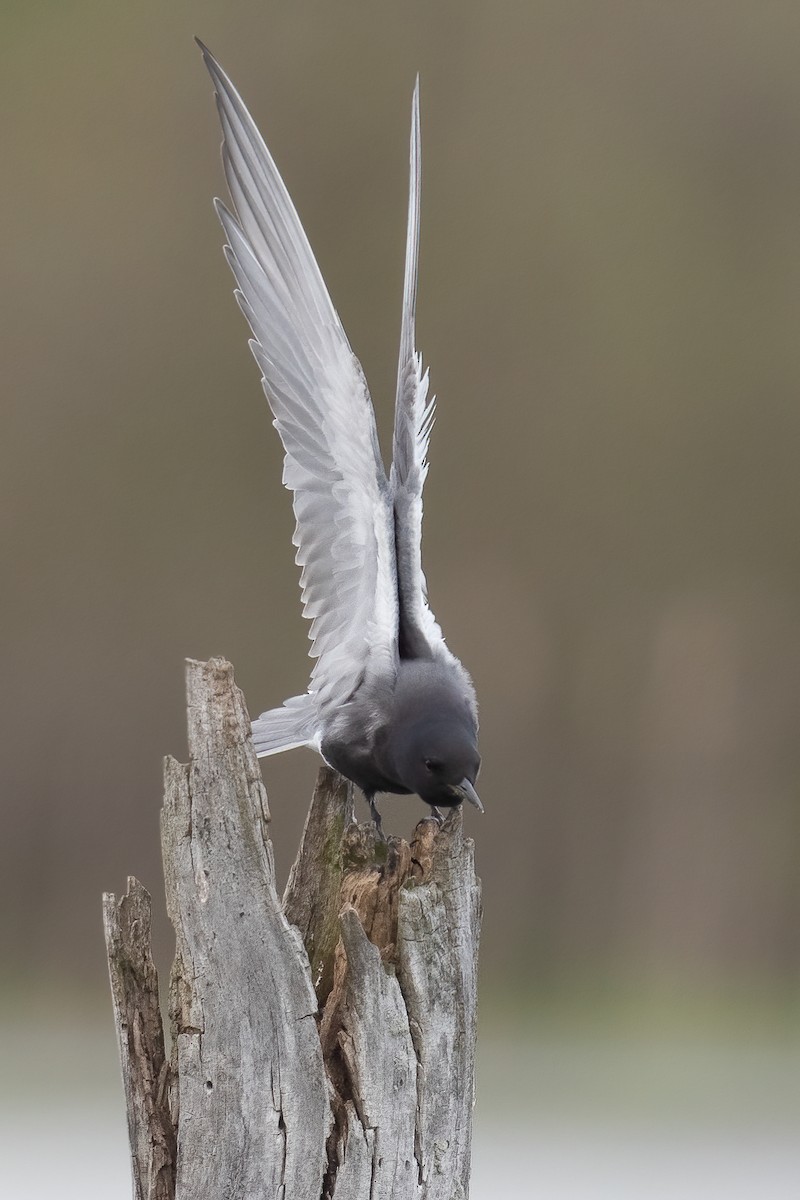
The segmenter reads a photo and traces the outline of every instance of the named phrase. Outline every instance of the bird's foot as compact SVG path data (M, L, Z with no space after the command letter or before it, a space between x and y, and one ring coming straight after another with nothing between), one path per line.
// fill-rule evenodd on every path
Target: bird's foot
M386 843L387 839L382 827L382 820L376 804L374 798L368 796L367 798L373 823L374 823L376 834L381 842Z
M431 805L431 815L436 824L441 827L444 822L444 816L438 807L434 805Z

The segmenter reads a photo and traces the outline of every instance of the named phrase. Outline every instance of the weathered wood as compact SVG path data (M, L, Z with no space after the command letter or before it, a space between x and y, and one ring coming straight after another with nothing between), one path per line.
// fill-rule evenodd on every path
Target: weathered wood
M172 1200L174 1193L175 1135L166 1092L167 1072L163 1029L159 1005L157 975L150 950L151 902L149 894L135 878L129 876L126 893L117 901L114 894L106 893L103 898L103 917L115 1020L126 1101L133 1181L134 1200Z
M120 902L105 898L109 957L128 1108L136 1200L325 1200L458 1200L468 1193L474 1066L480 891L474 872L472 842L464 837L459 810L440 828L431 820L420 821L411 844L396 838L379 842L371 825L354 825L352 786L328 768L322 768L282 905L276 893L266 796L250 740L249 717L228 663L187 664L190 766L166 760L162 833L168 909L177 935L170 994L173 1047L170 1068L164 1065L155 975L149 955L149 897L135 882ZM141 1044L128 1031L151 1026L158 1032Z
M324 766L320 770L296 860L291 870L283 900L285 917L300 931L309 958L315 990L320 1004L324 1002L331 988L334 951L339 938L340 891L344 868L343 843L345 830L354 820L353 785L330 767Z
M333 986L322 1015L321 1036L328 1071L336 1089L334 1108L338 1135L331 1153L330 1176L336 1179L336 1200L384 1197L399 1200L451 1200L468 1195L469 1182L477 1001L477 955L480 919L480 886L474 874L472 842L464 838L460 811L455 811L440 829L431 819L419 822L412 844L391 838L382 866L375 863L377 844L372 826L351 827L345 835L345 870L342 883L341 939L336 950Z
M477 970L481 912L480 885L474 872L474 844L463 836L461 811L457 809L433 838L428 822L412 848L415 859L424 864L418 884L401 891L398 916L397 969L418 1061L418 1151L426 1200L452 1200L468 1192L471 1155L472 1112L474 1101L474 1058L477 1029Z
M189 768L167 759L162 834L168 910L176 932L177 949L171 989L172 1024L177 1048L178 1149L175 1200L223 1198L319 1200L326 1161L325 1146L330 1124L327 1084L316 1023L317 1005L302 941L284 916L276 890L266 794L251 741L249 716L229 663L212 659L208 664L190 662L187 668Z

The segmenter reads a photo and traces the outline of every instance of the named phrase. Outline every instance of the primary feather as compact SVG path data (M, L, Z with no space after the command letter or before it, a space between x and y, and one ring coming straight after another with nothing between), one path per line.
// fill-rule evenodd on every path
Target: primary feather
M398 367L393 444L393 459L390 476L394 509L398 580L401 654L418 657L445 652L442 634L427 604L426 585L421 563L422 493L428 469L427 455L435 408L434 397L428 399L429 375L422 367L422 358L415 347L415 325L418 267L421 183L419 84L418 78L413 95L410 145L409 198L401 333Z
M217 201L217 208L227 239L226 255L237 283L237 298L254 335L249 345L262 373L262 381L285 451L283 481L292 492L304 614L311 620L312 655L317 659L309 686L319 707L342 702L371 667L392 667L396 653L397 596L391 497L379 450L373 409L363 374L332 303L293 204L267 148L235 88L208 50L202 50L214 83L223 135L223 161L234 212Z

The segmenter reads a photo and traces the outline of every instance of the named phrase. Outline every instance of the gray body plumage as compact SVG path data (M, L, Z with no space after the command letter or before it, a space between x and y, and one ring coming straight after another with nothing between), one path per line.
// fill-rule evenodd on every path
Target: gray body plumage
M422 496L434 407L415 341L420 188L419 89L414 90L410 152L409 218L391 474L387 477L381 457L372 406L363 372L349 345L288 192L257 129L233 85L205 47L200 46L215 86L223 137L223 162L234 210L215 202L227 239L225 253L237 282L236 297L252 331L251 347L285 452L284 483L292 492L304 614L311 620L311 655L316 659L308 691L253 721L254 744L260 757L305 744L362 787L374 811L375 792L417 793L431 805L480 804L473 787L478 768L476 696L467 672L447 647L428 605L421 563Z

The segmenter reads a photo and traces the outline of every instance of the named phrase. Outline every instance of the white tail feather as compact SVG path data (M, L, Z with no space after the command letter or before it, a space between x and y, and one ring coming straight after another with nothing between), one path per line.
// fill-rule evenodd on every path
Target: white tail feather
M267 711L252 722L252 732L254 747L259 758L275 754L298 747L314 744L317 723L315 707L310 697L306 695L289 699L283 707Z

